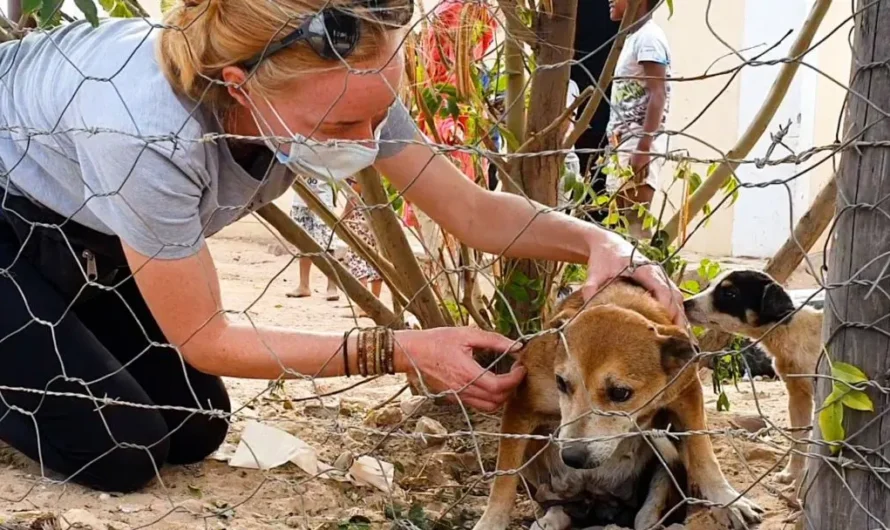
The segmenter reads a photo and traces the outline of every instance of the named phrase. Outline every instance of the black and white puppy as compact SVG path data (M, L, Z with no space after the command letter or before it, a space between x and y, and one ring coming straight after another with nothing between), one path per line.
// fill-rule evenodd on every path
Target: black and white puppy
M814 388L812 378L804 376L815 373L822 345L822 310L806 305L796 308L787 291L767 274L756 270L745 269L725 272L713 281L708 288L684 302L684 308L690 323L711 329L739 335L759 341L772 357L775 371L785 384L788 390L790 423L793 430L791 434L796 440L803 437L801 431L810 427L812 421ZM805 465L806 443L796 445L788 464L776 478L782 483L798 483Z

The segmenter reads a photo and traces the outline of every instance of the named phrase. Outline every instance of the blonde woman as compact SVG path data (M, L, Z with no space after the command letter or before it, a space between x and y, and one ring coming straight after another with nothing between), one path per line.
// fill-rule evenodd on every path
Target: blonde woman
M472 183L420 138L405 107L396 98L404 68L401 46L411 6L371 0L333 3L327 0L209 0L188 2L169 12L162 27L140 19L103 21L97 29L82 21L0 46L0 188L2 192L0 238L0 438L66 479L102 490L133 491L153 479L162 465L198 462L217 448L226 435L229 400L220 376L250 378L363 376L378 373L412 373L429 389L488 412L497 409L525 375L521 366L502 376L485 371L471 357L475 348L508 352L515 342L498 335L466 328L389 332L370 329L344 335L273 326L230 320L222 303L217 270L205 239L285 192L298 172L341 180L373 164L417 206L466 244L486 252L590 264L588 293L620 273L632 274L681 320L680 293L655 266L628 268L635 250L612 233L561 214L542 213L542 207L518 196L486 191ZM112 400L97 407L93 397Z

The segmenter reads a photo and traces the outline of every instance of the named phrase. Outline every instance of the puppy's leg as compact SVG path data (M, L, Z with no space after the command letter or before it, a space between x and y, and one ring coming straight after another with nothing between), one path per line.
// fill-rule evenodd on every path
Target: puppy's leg
M660 462L656 464L658 467L651 480L648 494L644 503L640 510L635 517L634 530L649 530L655 528L655 526L663 517L667 508L666 504L670 496L671 490L674 486L670 476L670 473Z
M808 378L789 377L786 381L786 387L788 391L788 402L790 423L793 430L791 436L796 439L809 438L809 434L802 430L811 425L814 405L813 400L813 385ZM803 473L806 463L806 456L793 452L785 469L776 476L776 480L783 484L797 483ZM805 443L795 444L794 449L802 453L806 453L809 445Z
M708 434L698 434L684 437L683 450L683 458L691 485L699 490L703 498L718 505L726 505L726 513L733 528L742 529L747 527L746 522L759 523L761 519L762 508L742 496L729 484L718 463ZM671 405L672 410L681 424L681 430L692 431L706 431L707 427L702 388L699 384L689 384Z
M547 510L544 516L534 522L529 530L566 530L570 528L572 522L570 516L564 510L562 506L553 506Z
M514 503L520 478L518 470L522 467L529 444L529 438L502 438L499 443L496 469L498 473L494 480L483 516L475 526L473 530L503 530L509 525L511 513ZM503 418L500 432L504 434L531 435L540 423L537 416L522 407L523 403L522 399L518 397L508 402Z

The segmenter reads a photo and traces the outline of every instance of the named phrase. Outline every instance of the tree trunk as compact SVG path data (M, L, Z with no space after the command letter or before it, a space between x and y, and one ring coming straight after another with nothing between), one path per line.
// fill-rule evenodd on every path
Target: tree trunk
M559 127L552 127L544 134L540 134L557 119L564 110L570 69L569 62L573 56L573 43L578 0L560 0L553 2L553 14L540 11L536 14L535 29L537 40L534 50L537 66L531 80L531 98L526 128L527 141L531 140L528 151L533 152L560 150L563 138ZM548 206L555 206L557 202L557 190L564 154L520 158L516 164L511 164L511 173L514 179L519 179L521 190L528 198ZM552 262L526 260L512 260L506 270L520 270L529 280L529 285L517 287L527 294L518 299L511 294L507 297L519 324L523 326L540 320L541 289L546 293L556 267ZM557 68L549 67L556 64L563 64ZM509 292L517 293L515 288Z
M418 319L424 328L444 327L449 325L434 293L429 280L425 276L413 252L400 222L395 213L388 205L388 197L376 170L370 168L360 172L357 176L362 189L363 198L369 206L376 206L368 210L369 223L380 246L379 250L390 259L395 267L395 277L407 299L407 307Z
M890 249L890 225L885 200L890 194L890 151L885 147L860 145L847 149L842 155L837 178L838 194L834 244L830 252L829 283L835 287L827 293L823 335L831 361L856 365L875 383L886 388L890 371L890 279L887 272ZM803 487L804 513L802 527L813 530L834 529L886 528L890 517L890 497L884 472L890 453L890 425L885 416L890 410L890 395L870 388L866 391L874 403L874 412L860 412L844 407L842 421L847 438L839 456L848 461L845 466L823 446L810 446L817 456L808 460L807 479ZM890 122L885 118L890 109L890 41L885 34L890 25L890 0L857 0L856 6L861 12L855 19L852 75L849 89L858 96L849 99L845 130L862 142L890 142ZM823 377L816 381L816 404L820 407L832 388L832 380ZM822 440L819 422L814 420L813 439ZM823 375L830 373L827 363L821 362L818 372Z

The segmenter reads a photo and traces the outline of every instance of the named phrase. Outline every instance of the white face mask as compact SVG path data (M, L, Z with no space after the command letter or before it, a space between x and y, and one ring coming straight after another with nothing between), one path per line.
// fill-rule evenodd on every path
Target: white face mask
M265 139L266 144L276 155L279 162L298 174L309 173L322 178L342 181L373 165L378 155L379 147L377 143L388 114L374 130L374 146L370 147L357 143L340 144L337 140L322 142L292 132L270 102L265 101L274 114L283 128L293 139L288 153L284 152L281 147L269 138Z

